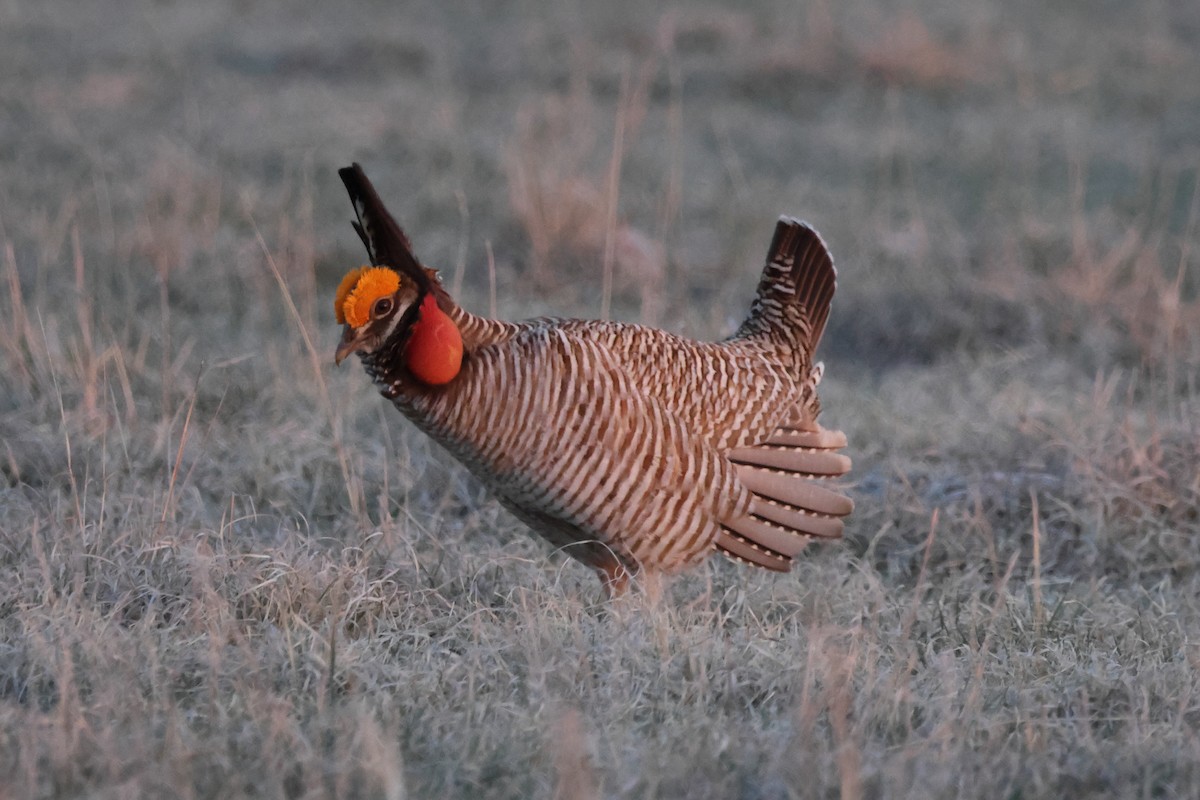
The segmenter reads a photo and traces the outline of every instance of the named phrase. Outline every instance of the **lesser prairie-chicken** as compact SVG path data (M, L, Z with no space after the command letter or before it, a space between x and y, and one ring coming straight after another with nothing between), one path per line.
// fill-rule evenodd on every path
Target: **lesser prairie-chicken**
M845 435L819 426L817 387L823 369L812 358L826 324L837 274L821 237L803 221L780 218L749 315L732 337L717 343L695 342L658 329L618 322L543 318L514 323L484 318L465 311L450 297L433 270L423 267L358 164L339 171L355 207L358 231L373 266L352 270L342 281L335 300L336 317L345 326L335 361L356 352L384 397L462 462L520 520L557 547L596 570L610 594L623 592L631 575L674 571L699 562L714 550L745 563L785 572L810 538L839 538L853 503L822 480L849 471Z

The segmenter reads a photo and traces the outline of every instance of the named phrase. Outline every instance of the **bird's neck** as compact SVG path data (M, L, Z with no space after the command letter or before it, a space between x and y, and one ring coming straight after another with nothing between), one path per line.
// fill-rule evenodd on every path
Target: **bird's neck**
M453 302L446 312L458 328L463 338L464 351L469 353L475 349L504 341L519 331L520 326L513 323L472 314Z

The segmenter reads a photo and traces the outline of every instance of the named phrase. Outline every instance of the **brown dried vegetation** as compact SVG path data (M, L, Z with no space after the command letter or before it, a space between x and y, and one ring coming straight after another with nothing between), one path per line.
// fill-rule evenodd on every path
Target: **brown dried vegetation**
M1200 789L1200 286L1197 243L1200 33L1193 4L913 3L891 14L868 2L675 7L664 12L633 3L462 9L450 4L352 6L8 3L0 14L0 624L0 797L870 797L1195 796ZM335 168L363 160L430 263L444 266L472 309L651 319L698 337L728 334L746 305L777 213L808 217L831 243L842 279L823 349L826 420L851 436L857 508L843 544L811 549L791 576L763 575L716 562L650 596L606 607L589 574L530 539L450 460L387 408L356 370L332 371L332 292L342 271L361 262Z

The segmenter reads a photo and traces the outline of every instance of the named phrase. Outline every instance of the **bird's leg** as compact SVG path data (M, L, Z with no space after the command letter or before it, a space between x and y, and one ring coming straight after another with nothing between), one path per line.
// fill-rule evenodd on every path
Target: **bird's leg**
M623 596L628 591L631 575L630 569L615 557L611 556L603 560L596 568L597 573L605 590L607 598L611 600Z

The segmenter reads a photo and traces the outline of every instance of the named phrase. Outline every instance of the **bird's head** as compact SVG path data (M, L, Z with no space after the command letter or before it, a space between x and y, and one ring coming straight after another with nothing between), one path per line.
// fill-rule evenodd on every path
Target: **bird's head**
M358 220L353 224L371 257L371 265L351 270L340 283L335 298L335 316L345 328L334 358L338 365L353 352L390 368L402 367L424 384L436 386L447 383L459 373L464 349L459 329L438 302L444 300L448 308L453 305L430 271L423 268L412 253L409 240L387 210L359 164L338 171L353 201Z
M336 352L335 361L339 364L352 353L370 354L376 351L396 332L407 315L409 325L413 321L411 311L417 302L419 293L413 281L404 279L399 273L389 267L375 266L364 266L348 272L339 285L334 302L336 320L344 326L343 335Z
M338 365L353 352L368 356L386 348L394 348L403 366L422 383L433 386L446 384L457 375L461 367L463 352L461 335L452 319L440 308L433 290L422 293L413 281L386 267L363 266L350 272L341 280L335 300L335 316L344 326L342 339L334 356Z

